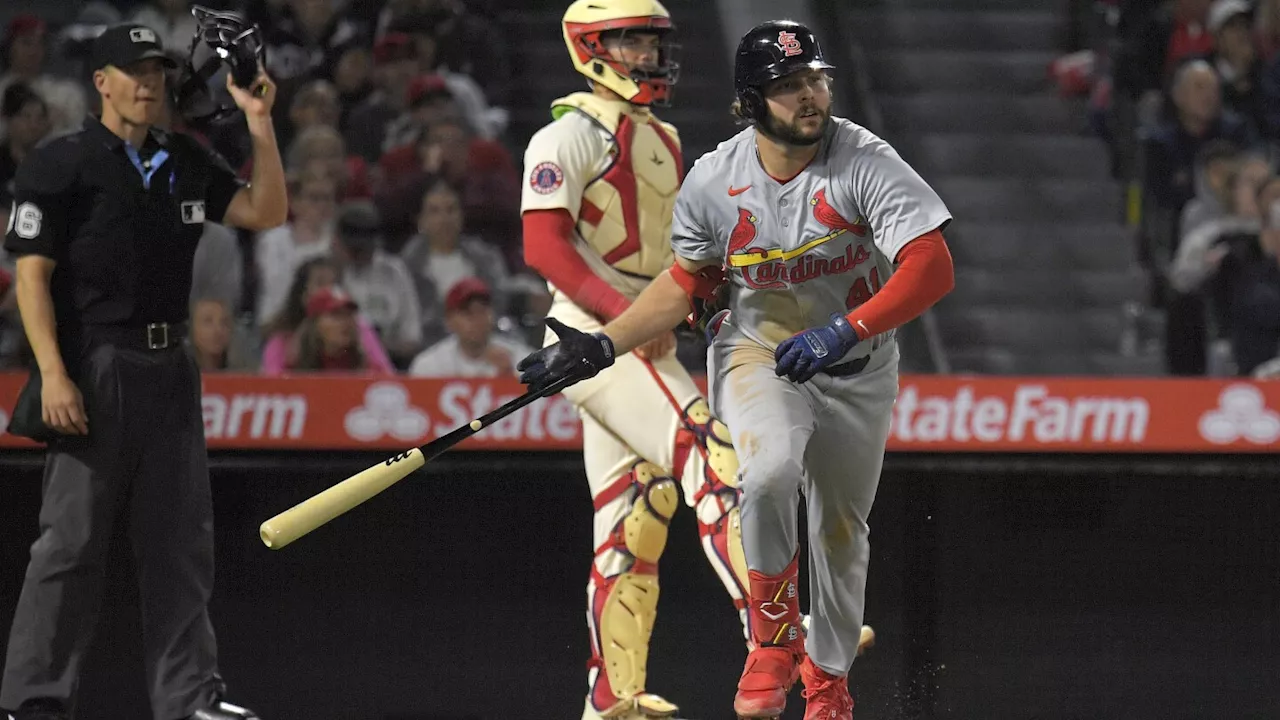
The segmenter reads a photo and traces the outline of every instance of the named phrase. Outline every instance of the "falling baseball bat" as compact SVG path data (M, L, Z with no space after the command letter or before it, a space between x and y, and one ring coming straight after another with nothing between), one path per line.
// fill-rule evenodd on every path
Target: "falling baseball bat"
M492 411L424 445L399 454L362 471L267 520L260 527L260 536L266 547L278 550L322 526L380 493L448 450L480 431L539 399L552 396L580 379L575 377L567 377L538 392L530 391Z

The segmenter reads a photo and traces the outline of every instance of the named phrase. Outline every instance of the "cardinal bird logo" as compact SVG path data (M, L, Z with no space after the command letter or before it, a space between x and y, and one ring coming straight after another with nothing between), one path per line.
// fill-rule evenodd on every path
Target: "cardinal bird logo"
M756 224L758 220L750 210L739 208L739 220L731 232L728 247L728 254L731 255L743 252L757 252L762 253L765 251L758 249L751 250L749 247L757 235Z
M841 230L846 230L860 237L866 236L868 229L866 222L860 217L853 223L846 220L829 204L826 198L826 188L818 191L809 203L814 207L813 213L816 220L834 232Z

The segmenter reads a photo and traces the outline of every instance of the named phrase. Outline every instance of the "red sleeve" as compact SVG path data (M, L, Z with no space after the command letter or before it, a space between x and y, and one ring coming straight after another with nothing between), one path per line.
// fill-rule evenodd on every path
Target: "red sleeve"
M909 242L899 251L896 261L898 267L879 292L847 315L860 340L899 327L920 315L954 288L954 273L952 259L941 232L934 230Z
M602 279L595 275L571 243L574 222L568 211L563 209L529 210L523 214L524 254L526 263L559 290L565 293L579 306L607 322L622 314L631 302Z

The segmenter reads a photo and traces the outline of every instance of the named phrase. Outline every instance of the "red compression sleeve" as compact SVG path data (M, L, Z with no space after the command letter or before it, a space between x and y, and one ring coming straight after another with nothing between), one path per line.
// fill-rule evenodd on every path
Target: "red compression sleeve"
M555 287L569 296L577 305L607 322L622 314L630 305L630 301L592 271L573 245L571 239L575 222L566 209L529 210L523 214L524 256L527 264Z
M850 312L847 317L860 340L896 328L917 317L948 293L954 286L954 273L952 259L941 232L934 230L909 242L900 250L896 259L898 267L880 291L863 304Z

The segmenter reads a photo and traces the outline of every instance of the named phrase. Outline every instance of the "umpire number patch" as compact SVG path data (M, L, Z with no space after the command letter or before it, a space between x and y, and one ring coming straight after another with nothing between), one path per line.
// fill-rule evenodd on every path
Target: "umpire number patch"
M18 236L24 239L34 239L40 234L42 223L42 211L35 205L29 202L23 202L11 215L10 223L13 230Z

